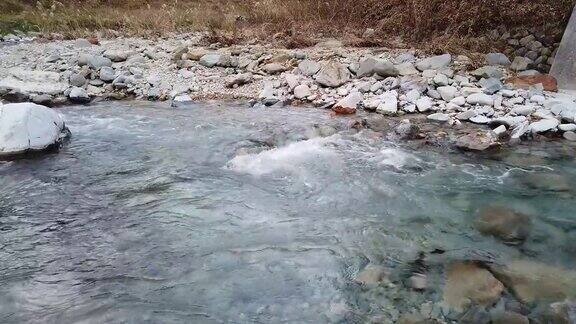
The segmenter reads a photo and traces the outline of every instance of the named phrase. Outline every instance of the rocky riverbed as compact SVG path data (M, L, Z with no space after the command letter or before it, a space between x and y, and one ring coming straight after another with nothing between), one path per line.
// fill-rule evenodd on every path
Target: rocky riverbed
M332 110L333 114L352 115L362 110L385 116L403 116L408 122L415 115L425 115L429 123L438 123L447 129L462 128L464 124L483 125L456 141L457 146L470 150L483 150L509 142L514 142L542 136L576 141L576 104L572 95L558 93L555 79L534 69L547 70L553 53L531 34L517 39L503 33L511 46L523 46L514 54L523 56L509 57L501 53L491 53L485 56L480 68L473 69L470 57L449 55L423 56L413 50L344 47L339 40L326 40L313 47L294 50L275 48L260 44L224 46L218 43L208 44L203 41L203 34L197 33L152 40L136 38L62 40L45 42L9 37L0 50L0 96L7 101L29 101L50 106L72 103L89 103L93 101L130 98L149 100L172 100L174 106L195 100L231 98L252 100L254 104L266 106L292 104L312 105Z

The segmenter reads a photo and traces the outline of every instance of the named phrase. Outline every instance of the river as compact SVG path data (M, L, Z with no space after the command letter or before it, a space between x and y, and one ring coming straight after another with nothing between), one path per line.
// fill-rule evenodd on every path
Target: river
M423 293L413 291L403 285L408 267L422 253L441 251L453 258L481 259L499 263L520 256L569 268L576 268L576 223L574 187L576 172L574 151L559 144L521 146L498 155L480 156L430 150L414 150L402 144L384 140L367 131L347 131L344 122L314 108L252 108L240 103L205 103L176 108L157 103L129 102L60 108L74 137L57 154L0 163L0 323L327 323L331 322L362 323L377 315L391 319L426 302L441 300L441 281L430 275L430 289ZM516 209L533 217L533 231L521 248L478 233L472 225L478 209L493 203ZM392 272L389 288L365 289L352 280L368 263L384 265ZM321 125L332 125L338 132L333 135Z

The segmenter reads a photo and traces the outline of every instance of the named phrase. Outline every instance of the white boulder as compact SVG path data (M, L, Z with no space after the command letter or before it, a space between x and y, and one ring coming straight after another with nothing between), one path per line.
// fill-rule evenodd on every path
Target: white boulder
M50 108L32 103L15 103L13 104L0 105L0 156L10 156L25 153L31 151L39 151L47 149L52 146L57 145L69 134L64 122L62 116Z

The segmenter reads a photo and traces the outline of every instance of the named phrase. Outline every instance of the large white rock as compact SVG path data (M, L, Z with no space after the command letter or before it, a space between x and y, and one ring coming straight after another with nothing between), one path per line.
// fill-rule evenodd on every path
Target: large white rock
M31 151L41 151L59 142L65 137L68 132L65 126L62 116L55 111L47 107L31 103L17 103L13 104L0 105L0 156L14 155Z
M443 55L435 56L424 59L420 61L416 64L416 68L421 71L430 70L437 70L443 68L447 66L451 63L452 59L451 55L449 54L445 54Z

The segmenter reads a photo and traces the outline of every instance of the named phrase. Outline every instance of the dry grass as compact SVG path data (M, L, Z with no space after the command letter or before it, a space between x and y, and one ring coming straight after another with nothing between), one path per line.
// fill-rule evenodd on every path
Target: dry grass
M451 47L484 50L498 45L481 38L489 31L499 26L510 28L535 28L550 35L560 35L570 15L576 0L341 0L88 0L84 1L78 0L0 0L0 32L15 28L45 32L57 32L69 37L83 36L98 31L109 31L146 36L161 35L166 33L199 30L210 30L213 40L229 43L244 39L259 38L276 39L288 47L301 47L313 44L315 38L329 36L348 36L350 43L360 46L382 45L399 39L414 44L428 44L429 51L442 51ZM377 30L377 41L366 42L359 37L367 26Z

